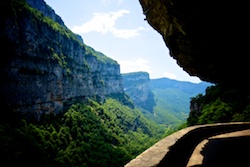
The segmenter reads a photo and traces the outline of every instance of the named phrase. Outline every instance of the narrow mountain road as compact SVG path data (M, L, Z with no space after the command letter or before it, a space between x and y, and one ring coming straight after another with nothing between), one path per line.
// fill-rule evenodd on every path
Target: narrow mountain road
M188 162L187 167L218 167L227 166L237 167L246 166L250 166L250 161L248 153L249 153L250 149L250 128L249 130L245 130L229 133L214 136L204 140L196 146L196 147Z

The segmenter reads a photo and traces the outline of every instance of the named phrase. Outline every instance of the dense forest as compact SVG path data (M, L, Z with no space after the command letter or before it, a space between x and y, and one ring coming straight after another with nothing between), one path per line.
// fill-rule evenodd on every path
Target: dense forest
M146 149L160 139L165 132L165 128L158 125L144 116L139 110L131 108L112 98L108 98L104 103L98 103L90 99L85 103L78 103L74 104L65 112L59 116L49 115L44 115L40 122L22 119L18 115L14 115L6 112L5 117L0 122L0 137L1 163L12 167L16 164L26 166L76 166L90 166L115 167L122 166L127 162Z
M199 94L191 99L190 104L191 102L191 110L187 122L188 125L205 124L210 123L229 122L246 121L250 121L250 100L249 96L246 91L245 93L241 93L245 91L238 88L230 87L222 86L224 85L216 84L218 85L211 86L206 89L206 95Z

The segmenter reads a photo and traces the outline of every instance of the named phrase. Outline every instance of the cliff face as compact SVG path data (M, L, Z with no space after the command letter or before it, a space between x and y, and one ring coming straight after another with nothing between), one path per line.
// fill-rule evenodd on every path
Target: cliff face
M54 21L58 23L63 26L65 26L63 21L60 16L57 15L54 10L50 7L42 0L26 0L29 5L33 8L37 9L38 10L45 16L50 18Z
M151 90L150 91L149 82L150 82L149 75L147 72L137 72L133 73L130 73L121 75L123 76L124 91L128 94L135 104L135 105L145 109L151 112L153 112L153 107L155 106L154 97L154 96Z
M64 26L63 21L41 0L27 0L31 6L35 4L37 9L41 9L42 13L31 7L23 0L12 0L8 1L1 1L1 18L0 34L1 46L0 97L1 105L8 108L25 113L36 113L39 118L40 113L56 112L62 111L65 104L75 99L83 99L89 97L95 97L102 99L107 95L119 93L123 93L122 79L120 72L119 64L115 61L87 46L74 34ZM52 19L48 17L52 15Z

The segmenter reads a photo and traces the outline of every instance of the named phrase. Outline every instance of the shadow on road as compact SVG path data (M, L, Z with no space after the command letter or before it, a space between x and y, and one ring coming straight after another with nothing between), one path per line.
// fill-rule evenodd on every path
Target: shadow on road
M243 136L241 137L235 137L219 138L209 139L209 141L205 146L201 153L204 157L202 166L200 167L221 167L225 166L230 167L228 166L235 167L241 167L250 166L250 158L249 154L250 148L250 136Z

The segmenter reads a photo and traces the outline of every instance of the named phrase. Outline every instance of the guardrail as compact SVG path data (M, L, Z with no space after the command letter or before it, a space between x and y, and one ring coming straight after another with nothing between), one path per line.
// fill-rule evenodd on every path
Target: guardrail
M203 140L212 136L232 132L248 129L250 129L250 122L236 122L232 123L226 123L210 124L193 126L185 128L170 135L156 143L148 149L129 162L125 167L153 167L158 166L156 167L166 166L173 167L186 166L191 155L196 146Z

